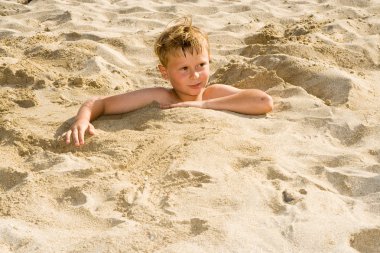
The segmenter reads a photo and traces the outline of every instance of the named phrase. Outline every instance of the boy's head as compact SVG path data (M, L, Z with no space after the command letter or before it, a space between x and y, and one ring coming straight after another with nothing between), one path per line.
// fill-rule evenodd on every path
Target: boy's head
M203 33L198 27L192 25L192 21L191 18L185 17L178 20L175 25L169 27L165 30L161 34L157 39L154 45L155 52L158 57L161 64L165 67L167 66L168 62L169 55L175 55L181 53L184 55L187 53L194 54L200 54L203 50L207 50L208 55L210 55L210 51L208 38L207 34Z

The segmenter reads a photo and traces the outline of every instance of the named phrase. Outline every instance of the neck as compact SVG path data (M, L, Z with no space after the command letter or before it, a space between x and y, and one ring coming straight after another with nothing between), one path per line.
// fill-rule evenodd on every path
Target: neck
M174 89L173 88L173 93L176 95L179 100L183 102L190 101L198 101L202 100L203 93L205 89L200 90L202 91L197 95L193 95L195 96L184 94L179 92Z

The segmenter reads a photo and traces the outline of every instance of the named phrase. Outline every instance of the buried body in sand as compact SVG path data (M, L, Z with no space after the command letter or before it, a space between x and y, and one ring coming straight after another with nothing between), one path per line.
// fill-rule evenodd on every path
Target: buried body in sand
M83 145L85 132L87 131L91 134L94 134L94 126L89 122L102 115L126 113L144 107L153 102L158 102L161 108L190 107L232 111L240 113L255 115L263 114L272 111L273 105L272 98L264 92L256 89L251 89L243 90L233 87L221 84L217 84L207 87L209 76L210 50L207 35L191 24L191 19L184 18L177 24L164 31L157 40L155 44L155 51L161 63L158 67L164 79L168 80L173 88L172 89L160 88L150 88L119 95L104 98L92 99L86 102L79 110L74 123L69 131L64 135L68 145L72 137L76 146Z

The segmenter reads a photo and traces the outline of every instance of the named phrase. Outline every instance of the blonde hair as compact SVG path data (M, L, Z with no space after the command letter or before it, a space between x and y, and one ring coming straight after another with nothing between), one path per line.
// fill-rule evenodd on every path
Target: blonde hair
M174 21L176 23L172 26L168 26L160 35L155 42L154 47L155 54L158 56L160 62L163 66L167 66L168 60L168 56L171 54L176 53L179 48L182 52L185 55L186 52L193 54L194 51L198 54L202 52L204 46L210 55L208 36L197 27L192 25L192 19L189 17L184 17Z

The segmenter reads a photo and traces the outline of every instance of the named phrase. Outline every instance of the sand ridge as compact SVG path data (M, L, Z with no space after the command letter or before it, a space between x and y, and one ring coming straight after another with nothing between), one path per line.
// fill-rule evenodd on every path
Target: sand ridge
M71 0L33 1L0 0L0 252L295 252L378 252L380 228L380 142L379 86L380 70L380 4L379 0L247 1L149 1ZM156 37L170 21L184 15L192 15L194 23L208 32L212 48L211 83L223 83L242 88L257 88L267 91L275 100L275 110L270 114L256 117L227 112L186 108L162 110L155 104L127 114L101 117L93 123L98 132L80 149L65 145L59 137L68 129L79 106L89 97L116 94L141 88L168 85L159 75L152 47Z

